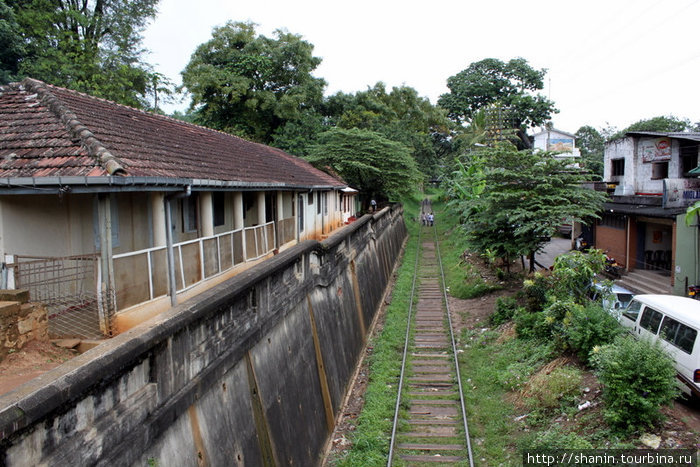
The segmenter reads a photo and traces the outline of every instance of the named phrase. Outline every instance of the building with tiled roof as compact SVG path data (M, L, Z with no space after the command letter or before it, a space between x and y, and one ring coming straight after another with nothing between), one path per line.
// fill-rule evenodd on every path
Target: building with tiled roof
M281 150L160 115L156 115L27 78L22 82L0 87L0 250L3 260L0 288L28 288L36 300L69 303L58 307L52 333L90 338L91 334L112 332L115 313L169 297L171 301L204 281L307 238L320 238L343 224L343 208L353 210L346 183ZM87 308L95 316L88 331L80 331L73 322L61 331L61 318Z

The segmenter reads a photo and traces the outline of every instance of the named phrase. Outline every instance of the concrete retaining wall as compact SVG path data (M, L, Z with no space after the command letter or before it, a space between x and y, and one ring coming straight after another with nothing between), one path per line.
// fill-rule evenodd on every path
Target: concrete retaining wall
M334 425L365 340L369 326L379 306L406 234L401 207L392 207L352 223L322 242L306 241L180 305L166 313L103 344L0 399L0 458L8 465L158 465L162 466L241 465L316 465Z

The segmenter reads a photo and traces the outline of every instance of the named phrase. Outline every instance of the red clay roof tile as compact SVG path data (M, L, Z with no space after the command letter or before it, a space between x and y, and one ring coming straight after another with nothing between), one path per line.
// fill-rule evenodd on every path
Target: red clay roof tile
M281 150L163 116L148 113L30 79L0 88L0 178L15 177L99 176L118 175L129 177L158 177L222 181L240 184L287 185L298 187L345 187L344 182Z

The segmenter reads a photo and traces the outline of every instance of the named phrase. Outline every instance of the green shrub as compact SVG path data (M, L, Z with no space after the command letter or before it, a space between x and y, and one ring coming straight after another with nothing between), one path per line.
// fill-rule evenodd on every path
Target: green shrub
M580 306L572 307L566 319L568 321L564 327L565 338L570 349L574 351L583 361L588 362L594 348L612 343L617 336L624 332L617 320L603 309L601 305L591 302L584 307Z
M558 367L547 373L541 372L530 380L529 386L525 394L529 405L533 408L537 408L552 409L560 406L563 401L572 401L580 392L582 377L580 370L572 367Z
M587 300L586 296L592 282L596 275L603 271L605 263L605 256L603 252L599 250L592 250L585 254L577 251L573 251L565 254L559 255L555 260L552 273L554 286L551 293L558 298L564 300L572 300L578 303L583 303Z
M528 311L524 308L520 308L516 312L513 318L515 323L515 327L518 337L526 339L548 339L550 335L550 328L546 321L545 313L541 311L535 312Z
M552 286L549 271L543 273L537 272L528 279L523 282L523 288L526 299L526 306L529 312L537 312L542 310L545 306L547 302L547 294Z
M524 443L521 447L521 451L539 451L560 449L577 450L592 449L593 447L589 441L574 433L569 433L565 432L560 428L556 426L549 430L538 434L532 439Z
M490 317L490 323L497 326L512 319L518 307L518 304L516 299L512 297L500 297L496 300L494 313Z
M663 419L660 407L669 404L679 394L675 381L675 370L671 359L660 346L628 336L620 336L613 343L594 349L592 360L596 368L600 382L603 384L603 396L605 404L604 415L610 425L624 431L632 431L649 427Z

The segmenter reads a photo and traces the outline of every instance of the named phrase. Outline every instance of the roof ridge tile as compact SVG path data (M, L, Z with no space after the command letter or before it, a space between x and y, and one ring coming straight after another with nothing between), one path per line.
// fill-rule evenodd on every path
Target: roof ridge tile
M55 96L44 82L30 78L25 78L21 83L24 87L37 95L42 103L59 118L73 136L81 141L91 155L94 155L100 165L107 171L109 175L126 175L126 171L119 161L94 135L87 126L83 125L78 119L77 115L65 106L57 96Z

